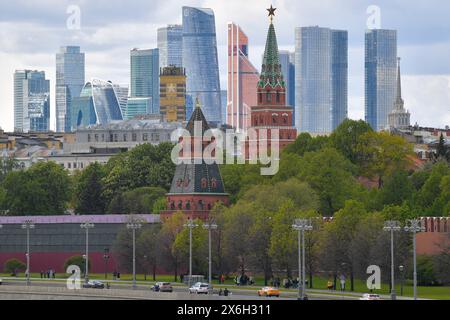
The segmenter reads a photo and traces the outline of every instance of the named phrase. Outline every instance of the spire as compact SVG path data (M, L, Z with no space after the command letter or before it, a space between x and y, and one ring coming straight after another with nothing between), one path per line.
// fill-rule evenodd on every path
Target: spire
M281 70L281 65L279 59L279 55L276 35L274 26L272 20L275 13L276 8L271 7L268 11L269 11L270 23L267 36L266 44L262 66L260 80L258 84L259 87L264 87L268 84L273 87L277 86L279 84L284 88L285 84L283 80L283 76Z
M403 110L404 104L404 102L402 98L401 85L401 77L400 62L401 58L399 56L398 58L398 62L397 81L397 92L395 105L397 110Z

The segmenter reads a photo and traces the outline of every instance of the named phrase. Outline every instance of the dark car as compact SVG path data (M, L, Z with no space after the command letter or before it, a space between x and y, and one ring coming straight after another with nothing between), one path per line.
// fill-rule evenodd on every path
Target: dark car
M105 287L105 286L101 281L95 280L91 280L84 284L83 283L83 288L89 288L100 289L104 289Z
M173 288L169 282L158 282L153 286L152 285L151 290L155 292L173 292Z

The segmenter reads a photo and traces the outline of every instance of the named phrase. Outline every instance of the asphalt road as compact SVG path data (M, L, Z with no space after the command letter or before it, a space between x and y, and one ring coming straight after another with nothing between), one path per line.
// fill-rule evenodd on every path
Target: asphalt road
M138 284L136 288L137 292L139 292L142 297L143 292L148 291L149 293L148 298L163 299L209 299L250 300L297 300L297 294L290 292L288 293L282 292L280 297L258 297L256 290L248 289L237 289L229 288L232 294L228 297L218 296L218 294L214 294L213 297L209 297L202 295L189 294L187 288L182 286L173 286L174 294L156 293L150 291L150 285L144 285ZM64 280L60 282L40 280L33 280L31 283L31 287L65 288L66 284ZM122 284L112 283L110 285L110 289L117 289L125 295L132 294L133 291L130 284ZM22 280L12 279L3 279L3 286L26 287L26 282ZM317 295L313 294L309 294L310 300L316 300L343 299L338 296L328 296L323 294ZM103 292L107 293L105 289L87 289L91 292L101 296ZM48 296L43 296L42 299L48 299ZM1 298L1 286L0 288L0 300ZM349 299L349 297L345 297L345 299Z

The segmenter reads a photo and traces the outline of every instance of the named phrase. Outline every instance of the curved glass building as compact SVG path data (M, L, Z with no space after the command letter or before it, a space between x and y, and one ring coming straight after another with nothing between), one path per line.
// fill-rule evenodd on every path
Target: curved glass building
M92 81L85 84L81 92L80 97L73 99L73 104L71 120L71 129L74 130L81 126L87 126L93 124L106 124L116 120L123 120L123 117L118 98L113 84L109 81L105 81L98 79L92 79Z
M183 65L186 70L187 81L186 86L186 119L190 118L197 97L198 97L204 114L209 123L219 124L222 123L221 107L221 98L218 59L214 12L211 9L188 7L182 7L183 12L182 16L183 26Z

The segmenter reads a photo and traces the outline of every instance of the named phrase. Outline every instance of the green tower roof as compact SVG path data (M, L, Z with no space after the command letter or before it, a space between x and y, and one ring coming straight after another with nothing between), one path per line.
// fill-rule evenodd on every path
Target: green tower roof
M261 72L260 79L258 83L258 87L264 87L268 84L272 87L279 85L285 88L285 85L282 74L277 42L275 30L273 23L271 21L269 27L264 55Z

